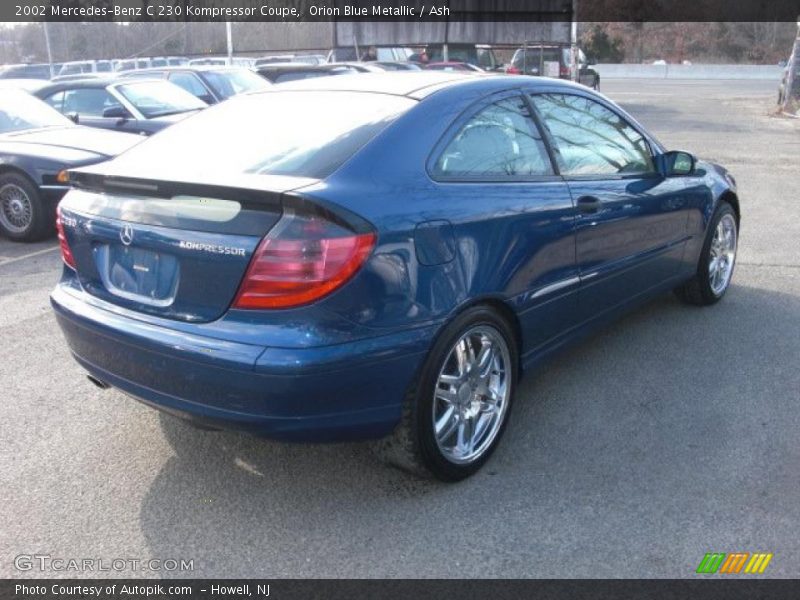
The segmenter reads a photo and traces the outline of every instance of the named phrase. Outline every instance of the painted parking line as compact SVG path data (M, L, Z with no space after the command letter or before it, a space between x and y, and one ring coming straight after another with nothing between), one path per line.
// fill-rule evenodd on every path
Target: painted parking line
M0 266L1 266L17 262L25 259L30 258L54 251L59 249L59 245L47 248L16 257L4 260L0 260Z

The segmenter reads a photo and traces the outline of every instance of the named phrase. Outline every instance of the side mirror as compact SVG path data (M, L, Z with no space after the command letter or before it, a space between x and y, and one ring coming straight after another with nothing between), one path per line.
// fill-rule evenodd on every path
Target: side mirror
M118 105L116 106L112 106L104 109L102 115L104 118L108 118L127 119L131 116L129 112L122 106Z
M67 118L69 118L73 123L78 124L79 124L80 118L78 113L76 112L71 112L66 114Z
M693 174L695 169L696 161L695 157L690 153L682 151L670 151L659 156L660 168L661 173L666 177L675 176L685 176Z

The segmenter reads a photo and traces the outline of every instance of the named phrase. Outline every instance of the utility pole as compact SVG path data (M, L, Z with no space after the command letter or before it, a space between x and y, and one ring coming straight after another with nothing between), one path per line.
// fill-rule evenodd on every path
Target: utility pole
M49 66L49 71L51 80L55 76L51 48L48 23L49 22L45 21L43 23L45 40L47 55Z
M226 21L227 50L227 63L229 66L233 64L233 52L232 29L232 24L230 21Z
M786 79L783 92L783 103L782 110L787 113L794 111L797 116L800 116L800 16L798 16L797 24L798 28L797 36L793 46L792 53L788 61Z
M570 72L572 81L579 81L578 51L577 42L577 8L578 0L572 0L571 30L570 35L570 58L571 56Z

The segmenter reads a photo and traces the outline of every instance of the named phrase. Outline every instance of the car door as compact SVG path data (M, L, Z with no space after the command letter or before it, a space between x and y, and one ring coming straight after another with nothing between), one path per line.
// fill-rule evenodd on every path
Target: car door
M104 87L97 87L80 87L64 90L64 96L61 110L65 114L77 113L80 125L102 128L112 130L139 133L138 122L122 104Z
M556 173L539 128L531 117L530 108L521 95L516 92L480 103L458 120L440 145L435 163L428 167L432 177L438 184L436 195L441 217L431 210L431 219L459 217L452 223L469 297L476 297L501 290L518 314L523 332L523 353L530 353L572 325L575 316L579 283L575 258L575 211L567 185Z
M656 171L650 141L623 116L611 107L591 97L577 93L532 93L530 97L549 137L560 172L568 184L578 212L576 227L577 261L581 282L579 310L582 319L589 319L661 284L678 274L687 238L688 200L685 181L678 178L665 178Z

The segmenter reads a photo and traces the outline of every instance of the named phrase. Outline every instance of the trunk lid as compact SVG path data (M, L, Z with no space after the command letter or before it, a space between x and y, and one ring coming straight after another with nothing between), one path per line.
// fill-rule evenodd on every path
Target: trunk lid
M70 174L77 187L67 194L60 205L61 219L81 285L90 294L121 307L139 312L182 321L207 322L219 318L230 306L254 252L262 239L282 216L282 193L298 186L299 180L276 182L267 190L192 183L110 178L77 171Z
M91 152L101 157L113 157L127 150L142 141L141 137L128 133L115 132L82 126L70 126L66 127L52 127L17 133L12 134L9 138L16 142L40 145Z

